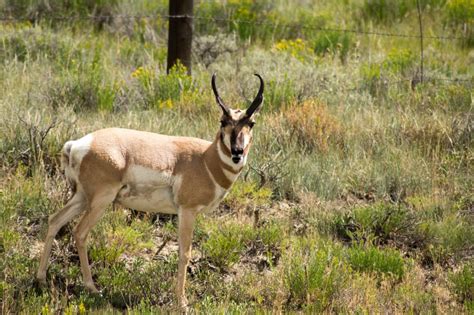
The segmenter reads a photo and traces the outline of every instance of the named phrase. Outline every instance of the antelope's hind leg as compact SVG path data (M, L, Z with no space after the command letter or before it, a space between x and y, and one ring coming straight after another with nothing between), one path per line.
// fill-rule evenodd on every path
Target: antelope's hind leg
M87 208L87 203L85 198L81 192L77 191L62 209L56 212L49 217L48 222L48 229L43 251L40 261L39 266L37 273L37 277L38 281L42 284L46 284L46 271L48 266L48 262L52 246L53 241L55 237L58 232L63 226L74 218Z
M91 202L90 209L86 212L77 225L74 230L74 236L79 256L84 285L90 291L97 294L99 291L96 287L93 281L89 264L87 249L87 237L90 231L97 223L103 215L108 205L114 201L120 188L104 191L94 195Z

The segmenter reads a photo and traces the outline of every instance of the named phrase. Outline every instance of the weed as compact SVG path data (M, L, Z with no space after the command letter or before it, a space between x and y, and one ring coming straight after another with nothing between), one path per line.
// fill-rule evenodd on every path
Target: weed
M245 247L248 242L252 237L254 233L253 229L249 226L233 224L227 224L226 226L222 226L218 229L216 228L210 232L208 239L202 244L202 248L205 255L212 263L221 268L228 268L238 262Z
M410 9L414 9L414 2L407 0L396 1L382 0L372 0L364 2L363 6L360 8L360 13L363 19L369 19L375 21L379 23L391 23L403 19Z
M283 114L287 120L289 131L293 138L299 143L301 147L311 150L315 150L324 153L328 151L330 145L342 143L343 139L343 132L339 123L336 118L329 111L326 105L320 101L316 100L309 100L299 104L287 107L290 108Z
M226 197L224 202L229 205L229 207L235 211L241 208L247 209L247 208L251 207L253 208L248 210L254 210L254 208L259 207L269 206L271 203L272 191L265 187L260 187L254 182L248 181L237 181L232 187L229 193Z
M173 107L173 102L179 100L184 93L192 93L194 89L192 78L187 74L187 70L182 64L178 63L170 71L169 75L163 74L156 75L155 69L140 67L135 70L130 76L139 82L139 88L144 95L145 108L153 108L157 110L172 109Z
M404 260L400 253L396 250L388 248L389 249L381 249L371 246L357 246L357 245L348 249L348 261L351 267L356 270L362 272L375 273L379 275L385 275L400 280L403 278L405 271L405 265Z
M455 29L461 30L464 36L459 42L464 47L469 48L474 45L474 30L473 26L474 18L474 3L470 0L451 0L447 2L446 11L446 23L450 25Z
M471 264L466 264L459 270L455 272L450 272L449 277L453 290L458 297L462 302L466 304L470 303L472 304L474 300L474 266Z
M50 2L23 0L16 1L6 0L2 9L3 13L9 16L21 19L28 19L34 22L43 19L41 18L50 19L53 21L59 16L65 17L72 16L87 16L91 14L97 18L93 20L98 28L102 28L104 24L111 21L111 16L118 3L118 0L103 0L99 1L83 0L78 0L70 2L64 2L58 1Z
M293 244L294 248L290 249L291 253L284 262L284 280L286 288L289 293L289 304L299 307L304 305L313 311L321 311L326 309L336 297L339 290L343 285L345 278L345 268L340 255L340 248L334 247L328 244L307 239L302 239Z
M350 50L354 44L353 39L351 35L347 33L343 33L336 31L325 31L323 32L318 32L318 35L312 40L313 48L316 53L320 55L324 55L328 53L334 55L339 55L342 62L345 62L348 56Z
M284 39L278 42L274 46L274 50L284 52L301 61L312 60L314 57L312 51L308 46L306 42L300 38L295 39L297 40L286 40Z

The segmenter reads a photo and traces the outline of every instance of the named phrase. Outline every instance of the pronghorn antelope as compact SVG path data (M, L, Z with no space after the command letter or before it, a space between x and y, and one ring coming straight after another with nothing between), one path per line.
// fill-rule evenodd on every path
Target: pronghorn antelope
M65 175L73 190L73 196L63 208L49 217L49 225L37 275L38 280L44 284L46 280L46 271L53 240L60 228L80 213L85 212L73 232L79 256L83 280L86 288L93 292L98 292L91 275L86 246L86 240L89 233L103 215L107 206L114 201L126 207L147 212L179 214L179 261L176 290L178 306L186 308L187 302L184 291L187 266L190 260L193 231L196 216L201 212L215 208L223 198L239 175L246 162L252 139L252 130L255 115L263 101L264 82L260 75L256 74L260 82L260 86L257 96L247 110L232 109L225 105L217 91L214 74L212 78L212 88L217 102L222 110L221 125L213 142L189 137L177 137L133 130L114 128L98 130L78 140L66 142L63 148L61 162Z

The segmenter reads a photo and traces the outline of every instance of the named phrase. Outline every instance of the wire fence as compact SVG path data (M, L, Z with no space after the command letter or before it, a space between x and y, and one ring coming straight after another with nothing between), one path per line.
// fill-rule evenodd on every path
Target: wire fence
M322 27L311 25L306 25L294 23L279 23L264 21L259 21L242 19L238 19L230 17L214 17L191 15L178 15L156 14L137 14L133 15L123 14L118 14L114 15L83 15L63 16L53 15L45 17L36 16L28 17L10 17L6 16L0 17L0 22L23 22L39 20L68 21L77 21L81 20L98 21L110 21L115 19L130 20L155 19L159 18L161 19L184 18L199 22L216 22L238 24L244 24L264 26L275 28L298 29L304 29L318 31L327 31L343 33L348 33L362 35L370 35L388 37L413 38L419 39L423 36L419 34L393 33L389 32L368 31L357 29ZM423 38L447 41L465 40L468 37L464 36L431 35L424 35Z
M164 19L162 20L179 19L189 19L194 24L199 23L203 24L216 23L226 23L234 25L244 24L264 26L276 29L281 29L310 30L318 32L329 32L348 33L363 36L374 36L403 38L417 40L421 41L420 50L420 63L422 66L424 57L423 46L423 39L437 40L442 41L451 41L466 40L467 36L429 35L424 35L421 20L421 12L419 12L420 16L420 32L417 34L397 33L373 31L368 31L357 29L323 27L293 23L278 23L266 21L260 21L240 19L229 17L213 17L194 15L145 14L124 14L102 15L74 15L70 16L50 15L44 17L40 16L20 17L0 16L0 23L12 23L47 20L56 21L104 21L123 20ZM412 87L417 84L419 80L430 82L443 81L462 84L467 84L474 85L474 77L462 78L452 78L440 77L432 75L425 75L421 66L421 73L410 77L389 81L391 80L380 79L380 84L391 85L399 85L404 83L411 82ZM352 88L344 89L345 90L351 91L360 89L361 83Z

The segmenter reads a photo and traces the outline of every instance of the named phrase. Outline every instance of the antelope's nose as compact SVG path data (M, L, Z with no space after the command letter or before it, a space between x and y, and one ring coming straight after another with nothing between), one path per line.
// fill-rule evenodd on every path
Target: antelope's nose
M243 153L243 148L232 148L231 152L232 156L232 161L236 164L237 164L241 161Z

